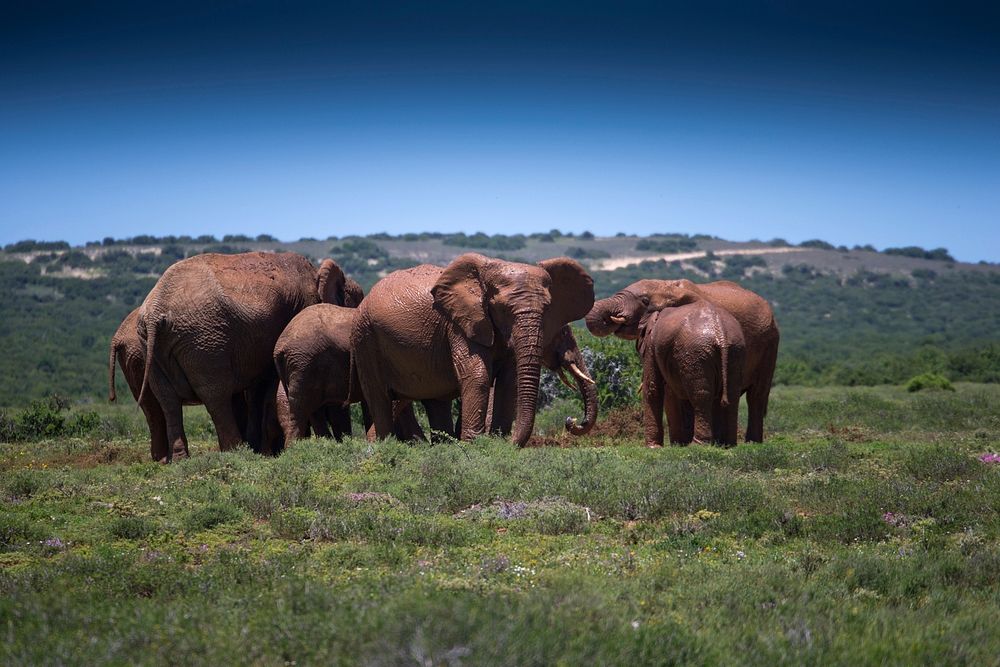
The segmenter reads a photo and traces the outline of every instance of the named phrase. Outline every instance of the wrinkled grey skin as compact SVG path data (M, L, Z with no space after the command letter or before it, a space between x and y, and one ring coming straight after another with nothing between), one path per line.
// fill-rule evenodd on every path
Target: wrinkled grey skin
M353 356L379 438L387 436L392 428L391 402L395 399L462 399L461 438L470 439L485 433L490 389L495 383L492 431L509 429L508 414L517 417L512 439L520 446L526 443L533 429L543 350L567 323L585 316L593 303L593 282L582 266L569 258L556 258L533 265L511 262L469 253L456 258L448 267L424 265L392 273L375 285L361 305L351 338Z
M761 442L764 437L764 424L777 356L780 334L770 305L759 295L730 281L718 281L699 285L688 280L639 280L610 297L597 301L586 318L586 324L592 334L599 337L613 334L623 339L636 340L641 320L646 314L701 301L705 301L726 310L736 319L743 333L747 349L741 391L747 395L748 419L745 439L749 442Z
M663 445L663 412L667 414L671 442L680 444L713 442L731 446L736 444L738 431L738 407L746 349L743 333L737 321L725 309L702 301L650 313L640 326L637 346L643 365L643 381L644 429L647 446L658 447Z
M205 254L182 260L168 268L141 306L137 330L146 350L140 402L151 391L163 408L169 445L163 462L189 455L180 406L188 402L203 402L215 425L221 451L230 450L244 440L233 412L231 396L244 392L250 392L247 441L256 448L261 448L264 404L277 388L272 356L275 342L290 320L303 309L318 302L345 303L345 276L333 260L324 260L318 272L306 258L293 253L254 253L231 255Z

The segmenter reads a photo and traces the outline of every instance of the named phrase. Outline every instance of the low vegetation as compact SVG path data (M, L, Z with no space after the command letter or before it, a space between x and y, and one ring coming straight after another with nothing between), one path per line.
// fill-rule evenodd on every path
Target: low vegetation
M646 450L621 412L604 416L603 425L623 428L577 441L559 436L560 404L541 414L559 447L518 450L495 438L434 446L307 439L276 459L214 451L210 430L193 436L191 459L167 467L150 462L136 407L101 407L107 425L79 434L0 445L0 664L226 663L371 664L991 664L1000 650L993 622L1000 610L1000 387L959 383L955 392L908 392L903 388L777 388L772 399L769 442L726 449L698 446Z

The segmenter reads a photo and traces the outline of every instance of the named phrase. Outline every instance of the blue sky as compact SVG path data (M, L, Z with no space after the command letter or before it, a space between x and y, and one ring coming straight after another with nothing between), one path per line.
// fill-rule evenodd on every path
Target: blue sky
M218 3L167 6L147 15L145 3L84 5L37 3L13 12L0 28L0 243L29 238L82 241L139 234L270 233L284 239L390 231L534 232L542 230L710 233L732 240L784 238L794 242L815 238L848 245L948 247L962 261L1000 261L1000 25L997 11L951 3L932 10L895 4L699 3L697 10L663 3Z

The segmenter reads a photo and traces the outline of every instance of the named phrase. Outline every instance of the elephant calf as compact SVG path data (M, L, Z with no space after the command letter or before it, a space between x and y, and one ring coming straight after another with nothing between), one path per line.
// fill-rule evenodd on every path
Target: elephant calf
M349 340L357 309L324 303L308 307L293 318L276 342L273 356L279 379L276 396L277 415L286 444L309 435L311 430L319 437L332 437L339 441L352 433L349 403L361 402L365 432L372 424L356 372L351 376ZM395 406L394 434L401 439L423 438L423 433L408 402Z
M738 410L743 371L746 358L746 346L742 330L735 318L724 309L703 301L683 306L652 312L639 327L638 349L643 365L644 431L647 446L658 447L663 445L663 410L667 413L670 441L675 443L712 442L733 446L737 443Z

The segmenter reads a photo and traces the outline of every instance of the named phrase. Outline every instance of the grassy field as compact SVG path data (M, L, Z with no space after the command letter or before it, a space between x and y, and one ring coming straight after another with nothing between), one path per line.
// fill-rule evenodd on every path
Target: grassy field
M725 449L701 446L648 450L640 446L631 415L613 415L602 435L523 451L494 438L439 446L313 440L300 443L275 460L245 452L218 454L206 428L195 428L191 459L166 467L150 462L135 408L108 411L111 436L0 444L0 664L519 664L997 664L1000 653L1000 465L980 456L1000 450L1000 385L964 385L958 391L910 394L896 388L778 388L773 394L768 443Z

